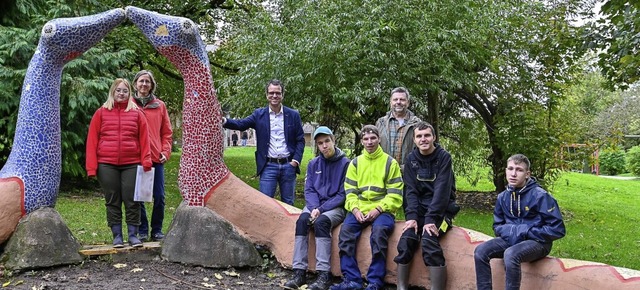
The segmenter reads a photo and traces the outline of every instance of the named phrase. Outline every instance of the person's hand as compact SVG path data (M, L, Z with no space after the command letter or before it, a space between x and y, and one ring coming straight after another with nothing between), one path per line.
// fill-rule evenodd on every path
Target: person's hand
M222 117L222 124L224 125L227 121L228 120L224 117Z
M289 162L290 165L294 167L297 167L298 165L298 163L292 160L292 161Z
M310 215L310 219L312 222L316 220L319 216L320 215L320 211L317 209L313 209L315 210L312 210Z
M423 234L426 233L430 235L428 236L434 236L438 237L439 235L439 230L437 226L436 228L436 225L432 223L424 225L423 230Z
M372 209L374 210L369 211L365 217L364 217L366 221L371 222L373 222L377 217L381 215L381 212L376 208Z
M407 220L404 225L402 231L403 232L404 232L409 229L413 229L416 235L417 235L418 228L417 225L417 221L413 220Z
M160 159L160 163L164 163L168 160L167 159L164 154L161 153L160 156L159 161Z
M358 222L362 223L366 221L366 220L363 214L358 208L354 208L352 211L353 214Z
M143 168L144 172L148 172L152 170L150 169L153 167L148 166L150 167L146 166L144 166Z

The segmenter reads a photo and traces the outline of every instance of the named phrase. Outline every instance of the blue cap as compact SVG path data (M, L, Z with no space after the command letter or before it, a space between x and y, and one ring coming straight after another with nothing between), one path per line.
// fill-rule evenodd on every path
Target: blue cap
M313 135L313 139L315 140L316 136L320 134L330 135L333 136L333 134L331 130L328 127L324 126L319 126L315 131Z

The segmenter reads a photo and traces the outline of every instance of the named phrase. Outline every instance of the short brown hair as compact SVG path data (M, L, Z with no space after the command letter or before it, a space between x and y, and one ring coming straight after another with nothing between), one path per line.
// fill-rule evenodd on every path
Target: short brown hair
M374 134L379 137L379 131L377 127L369 124L370 125L366 125L361 129L360 136L360 137L364 137L365 134Z

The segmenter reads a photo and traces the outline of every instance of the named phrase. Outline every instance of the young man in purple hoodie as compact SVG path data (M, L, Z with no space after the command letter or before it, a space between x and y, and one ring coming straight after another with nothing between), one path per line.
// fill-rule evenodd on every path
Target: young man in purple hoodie
M344 184L346 171L350 161L340 149L335 146L335 138L329 127L321 126L315 130L313 137L318 149L321 154L310 161L307 168L305 188L305 206L296 224L293 264L294 276L282 286L286 289L297 289L306 283L306 272L308 265L308 232L312 227L315 233L316 255L316 270L318 274L317 280L306 289L313 290L327 290L331 284L330 264L331 248L331 230L345 219L346 212L344 208L345 196Z

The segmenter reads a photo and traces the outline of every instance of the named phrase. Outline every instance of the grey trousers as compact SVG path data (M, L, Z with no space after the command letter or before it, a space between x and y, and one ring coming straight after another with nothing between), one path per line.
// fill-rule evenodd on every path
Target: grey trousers
M346 214L344 208L340 207L323 213L319 216L313 225L307 225L307 221L298 220L297 227L307 226L307 229L303 230L297 228L296 232L294 248L293 265L293 269L302 269L306 270L308 267L308 229L312 228L317 232L321 231L330 233L332 229L341 223L344 219ZM316 271L329 271L330 267L331 245L332 241L330 236L326 237L320 237L316 236L315 240L316 248ZM303 219L308 218L310 211L306 206L300 218ZM316 229L316 227L326 227L322 229Z

